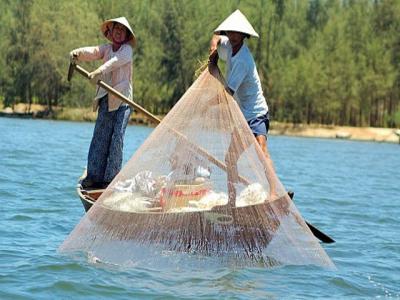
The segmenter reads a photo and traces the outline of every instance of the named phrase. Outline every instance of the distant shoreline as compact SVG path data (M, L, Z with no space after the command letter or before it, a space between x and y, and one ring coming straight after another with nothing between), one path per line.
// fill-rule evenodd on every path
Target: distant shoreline
M400 143L400 130L391 128L361 127L327 125L315 124L296 124L272 122L270 132L271 135L280 135L304 137L340 139L360 141L386 142L389 143Z
M318 138L341 139L363 141L383 142L392 143L400 143L400 129L388 128L362 127L341 126L314 124L299 124L275 122L273 120L270 127L270 135L279 135ZM25 113L21 107L14 111L6 110L0 111L0 117L28 118L73 121L94 122L98 114L89 108L68 108L56 109L52 112L47 112L34 107L29 113ZM135 125L156 126L145 117L137 113L133 113L128 124Z

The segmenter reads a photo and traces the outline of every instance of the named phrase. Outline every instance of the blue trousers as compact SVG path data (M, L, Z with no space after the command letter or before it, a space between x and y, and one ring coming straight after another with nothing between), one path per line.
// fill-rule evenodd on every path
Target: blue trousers
M121 105L118 110L109 112L108 109L108 97L106 94L99 102L98 114L88 154L87 179L94 182L111 182L121 169L123 156L123 140L127 124L131 113L131 109L128 105L124 104Z

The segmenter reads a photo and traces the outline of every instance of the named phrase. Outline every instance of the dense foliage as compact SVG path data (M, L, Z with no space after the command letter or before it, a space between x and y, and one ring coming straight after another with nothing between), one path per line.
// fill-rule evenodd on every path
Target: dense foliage
M73 107L89 106L94 93L94 87L81 78L74 78L72 84L68 83L66 77L69 61L69 51L78 47L105 43L99 29L102 20L125 15L130 22L138 38L138 46L134 54L134 97L137 102L155 113L166 113L193 82L199 63L207 58L209 40L215 27L237 7L246 15L260 35L260 39L250 39L248 43L254 55L271 111L272 118L279 121L364 126L376 126L393 127L400 126L400 1L394 0L236 0L225 1L153 0L88 1L78 0L59 1L41 0L0 0L0 51L0 97L6 106L20 102L45 104L51 109L53 105ZM97 63L85 64L86 69L92 70Z

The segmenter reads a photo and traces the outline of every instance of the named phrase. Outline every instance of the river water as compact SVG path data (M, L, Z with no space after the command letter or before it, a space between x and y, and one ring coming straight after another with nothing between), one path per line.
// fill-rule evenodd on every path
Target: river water
M85 166L88 148L93 129L93 123L59 122L0 118L0 299L280 299L284 298L297 299L322 298L341 299L400 298L400 154L400 146L395 144L273 136L269 138L269 147L278 175L286 188L295 191L295 204L305 219L334 238L337 243L323 246L337 267L336 271L307 266L287 266L273 269L216 267L211 265L206 269L194 272L189 267L178 266L165 270L155 266L131 268L94 264L89 261L76 260L56 253L59 246L85 213L75 191L76 182ZM128 125L125 142L125 162L152 132L151 128Z

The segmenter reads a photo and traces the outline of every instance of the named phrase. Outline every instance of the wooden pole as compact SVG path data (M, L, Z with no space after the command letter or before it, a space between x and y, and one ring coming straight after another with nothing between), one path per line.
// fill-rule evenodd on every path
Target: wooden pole
M149 118L150 119L157 124L158 124L162 121L160 119L139 105L131 100L121 93L113 88L103 81L99 80L97 83L98 85L106 90L110 93L117 97L137 111L139 111ZM74 65L76 71L88 79L89 79L89 72L85 70L85 69L78 65Z

